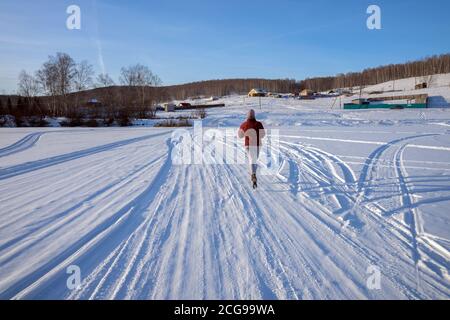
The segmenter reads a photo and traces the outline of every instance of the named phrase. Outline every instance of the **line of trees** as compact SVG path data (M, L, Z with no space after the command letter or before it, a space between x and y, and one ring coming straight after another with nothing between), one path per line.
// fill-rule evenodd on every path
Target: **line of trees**
M56 117L80 118L85 117L103 117L109 124L117 118L142 117L140 118L154 117L156 110L156 103L160 102L160 90L155 89L162 84L162 80L146 66L139 64L121 68L119 81L122 86L115 86L114 80L107 74L99 74L96 78L92 64L87 61L75 62L71 56L65 53L58 53L53 56L49 56L48 60L34 73L30 73L24 70L19 74L18 91L18 97L9 97L6 107L0 99L0 114L11 114L18 122L25 117L39 116L42 120L45 116ZM86 107L95 98L99 103L90 108ZM89 89L104 88L94 93Z
M339 74L335 76L306 79L300 82L300 87L310 89L314 91L324 91L337 88L347 88L359 86L366 86L405 78L418 77L422 77L437 74L446 73L450 73L450 54L445 54L441 55L436 55L416 61L399 64L394 64L366 69L361 72L352 72L344 74Z
M419 78L441 73L450 73L450 54L432 56L421 60L366 69L361 72L352 72L335 76L306 79L299 82L293 79L270 80L266 79L233 79L204 81L163 87L161 79L146 66L139 64L121 68L118 86L108 74L100 74L95 77L93 67L86 61L76 62L67 53L58 53L51 57L34 73L23 71L19 74L18 96L9 96L7 100L0 96L0 115L9 114L19 120L15 122L21 122L21 118L33 116L38 117L42 120L45 116L56 117L80 118L87 116L103 119L105 123L112 123L118 118L122 124L127 124L130 117L150 118L155 116L157 104L164 101L179 100L201 96L224 96L234 94L246 94L253 88L262 88L273 92L294 93L304 89L310 89L316 91L324 91L337 88L346 88L371 85L404 78L415 77L421 82ZM92 99L96 99L101 103L101 107L96 106L87 109L86 104Z
M188 84L169 86L164 88L167 94L174 99L181 100L189 97L206 96L225 96L233 94L247 94L252 88L263 88L269 91L276 92L295 92L298 88L298 83L293 79L279 79L275 80L263 79L227 79L225 80L213 80L189 83Z
M253 88L263 88L269 91L287 93L295 93L304 89L310 89L314 91L325 91L338 88L348 88L362 86L367 86L394 80L413 77L422 77L444 73L450 73L450 54L445 54L441 55L436 55L416 61L409 62L401 64L394 64L366 69L361 72L351 72L334 76L310 78L301 81L297 81L293 79L280 79L276 80L258 79L238 79L214 80L197 82L180 85L170 86L165 88L167 94L175 99L184 99L188 97L203 96L223 96L233 94L246 94Z

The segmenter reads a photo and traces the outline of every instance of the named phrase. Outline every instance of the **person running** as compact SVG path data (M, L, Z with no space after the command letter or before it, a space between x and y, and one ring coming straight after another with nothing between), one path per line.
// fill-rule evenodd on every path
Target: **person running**
M257 179L256 175L257 171L257 162L262 144L262 140L265 136L265 131L264 127L262 123L256 120L255 110L251 109L247 114L247 120L242 123L238 131L238 138L245 138L244 144L247 154L247 156L250 161L251 176L251 180L253 183L253 188L257 189Z

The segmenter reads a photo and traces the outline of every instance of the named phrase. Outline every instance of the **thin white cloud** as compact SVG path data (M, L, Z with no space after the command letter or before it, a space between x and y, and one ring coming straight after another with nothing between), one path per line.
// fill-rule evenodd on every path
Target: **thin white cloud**
M106 74L107 73L103 56L103 52L102 43L100 39L100 35L98 22L98 18L97 1L93 0L92 5L93 3L93 7L95 14L94 18L95 32L95 42L97 50L97 55L98 61L102 74Z

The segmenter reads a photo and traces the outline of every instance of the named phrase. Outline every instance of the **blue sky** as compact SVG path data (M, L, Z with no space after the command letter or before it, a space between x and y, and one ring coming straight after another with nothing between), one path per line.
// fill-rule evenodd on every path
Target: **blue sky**
M122 66L138 63L146 64L168 85L200 80L241 77L282 78L302 78L337 74L341 72L355 71L384 64L404 62L435 54L450 53L450 18L450 0L372 0L348 0L336 1L316 0L298 1L208 0L135 0L131 1L83 0L25 0L0 0L0 92L13 92L17 86L17 77L21 69L35 72L51 53L67 52L77 61L87 59L93 64L97 73L107 71L116 81ZM82 30L67 30L66 25L66 8L73 3L81 7ZM382 30L370 30L366 28L367 7L372 4L381 6Z

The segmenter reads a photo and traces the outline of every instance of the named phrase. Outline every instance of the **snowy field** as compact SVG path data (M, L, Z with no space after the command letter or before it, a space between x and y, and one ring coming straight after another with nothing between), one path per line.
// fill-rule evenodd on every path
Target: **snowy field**
M450 299L450 109L346 111L331 107L333 98L308 101L263 98L259 110L259 99L234 96L223 100L228 107L208 110L208 117L203 122L204 127L237 129L249 108L254 108L267 128L279 130L279 171L260 177L258 191L250 187L248 167L239 164L179 165L171 161L175 146L171 138L172 130L151 128L0 129L0 298L7 299L381 299ZM70 291L67 286L67 267L74 265L80 268L82 281L79 288ZM381 274L379 289L368 288L367 281L374 266ZM243 157L241 142L231 140L227 144Z

